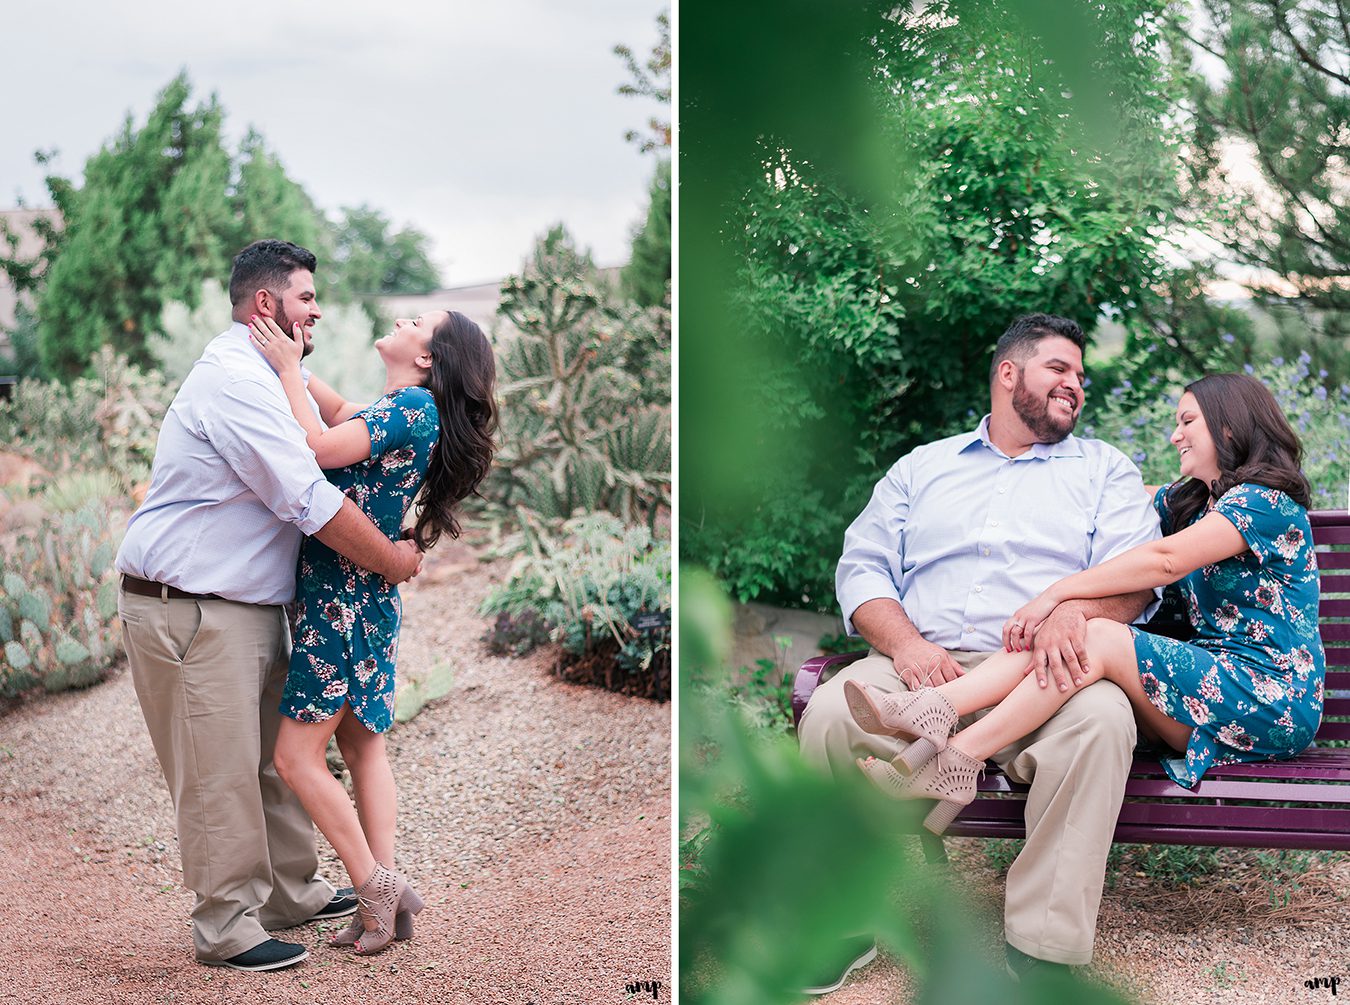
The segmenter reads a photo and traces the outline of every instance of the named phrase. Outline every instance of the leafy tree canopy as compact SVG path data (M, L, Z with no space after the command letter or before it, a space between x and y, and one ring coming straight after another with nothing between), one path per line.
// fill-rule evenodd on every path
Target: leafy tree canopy
M299 184L292 180L258 133L250 131L234 155L226 148L222 128L224 112L214 96L195 104L185 70L161 91L144 124L138 127L129 115L117 135L85 163L82 184L54 174L45 181L60 222L43 222L37 230L45 245L34 259L18 259L16 240L9 234L9 255L0 254L0 263L17 289L35 294L37 352L44 372L67 379L83 372L99 346L109 344L138 364L153 365L147 338L159 331L162 308L171 301L195 307L203 280L227 278L233 254L263 236L279 236L314 249L322 266L342 253L340 267L329 274L343 283L336 291L344 295L350 284L364 287L359 292L388 292L381 285L365 287L368 282L419 285L435 274L424 254L425 238L410 229L392 236L373 210L350 211L335 229Z
M383 295L399 293L428 293L440 287L441 277L428 255L429 238L423 233L410 227L394 232L388 218L378 210L364 204L358 207L344 207L334 230L335 243L333 258L338 283L355 296Z
M880 473L908 447L966 426L987 406L989 350L1012 316L1037 309L1065 314L1091 329L1101 313L1139 327L1167 270L1158 247L1180 199L1172 165L1176 140L1167 126L1172 84L1164 59L1160 1L1082 5L953 0L929 4L919 14L877 12L852 41L818 30L809 11L789 12L791 65L749 68L785 89L781 102L751 80L727 92L748 106L719 118L700 89L685 135L692 151L681 185L722 187L722 220L701 218L682 231L683 339L703 345L684 372L699 401L681 402L695 432L682 438L683 541L716 570L731 575L738 591L822 602L843 529ZM718 165L714 148L758 156L757 177L747 179L746 164ZM818 96L795 93L785 73L816 77L833 87ZM737 548L762 554L756 568L723 569ZM737 387L711 368L738 373ZM725 38L707 44L710 51L736 44Z

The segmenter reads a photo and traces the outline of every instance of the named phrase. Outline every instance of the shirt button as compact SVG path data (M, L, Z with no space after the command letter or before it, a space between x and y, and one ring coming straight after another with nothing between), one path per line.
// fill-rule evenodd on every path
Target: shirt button
M974 585L974 592L978 593L982 593L982 585Z
M997 491L998 491L999 494L1004 494L1006 491L1006 487L999 487Z
M995 527L999 525L999 521L995 519L990 521L990 525Z
M974 626L970 625L964 626L964 631L969 634L974 632L975 630Z
M988 557L991 553L991 552L990 548L986 547L983 550L983 554Z

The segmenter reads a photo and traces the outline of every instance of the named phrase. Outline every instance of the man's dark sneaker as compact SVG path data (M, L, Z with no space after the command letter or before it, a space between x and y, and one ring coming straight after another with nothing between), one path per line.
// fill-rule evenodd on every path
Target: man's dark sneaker
M1043 960L1029 955L1015 948L1009 943L1005 942L1005 955L1008 973L1013 980L1019 982L1030 982L1044 979L1057 980L1068 980L1071 976L1069 965Z
M359 902L355 895L355 889L351 886L338 889L330 901L303 924L334 919L351 915L358 909Z
M836 990L842 986L851 972L867 965L876 958L877 950L874 938L869 935L842 940L839 944L835 963L822 969L817 980L813 980L808 987L803 988L803 993L811 995L823 995Z
M275 939L270 939L251 949L225 960L201 960L205 965L222 966L245 971L266 971L279 969L296 964L307 958L308 952L305 946L283 942Z

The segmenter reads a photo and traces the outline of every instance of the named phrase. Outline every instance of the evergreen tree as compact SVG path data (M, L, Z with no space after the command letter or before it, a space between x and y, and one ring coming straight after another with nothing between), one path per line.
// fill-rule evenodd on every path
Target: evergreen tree
M648 119L646 133L636 130L627 131L624 139L637 144L642 153L668 149L671 145L671 123L669 113L672 92L671 84L672 55L669 13L664 11L657 16L658 39L645 61L640 64L631 48L625 45L616 45L614 51L624 62L632 81L619 87L619 93L628 96L652 98L661 104L662 111Z
M441 278L428 253L429 238L423 233L410 227L394 232L390 221L383 213L366 205L344 208L334 231L334 281L346 288L353 297L364 297L402 293L428 293L440 287Z
M1287 0L1205 0L1173 9L1172 26L1187 44L1177 49L1192 60L1189 113L1191 152L1184 162L1190 174L1191 223L1224 245L1220 259L1249 267L1241 280L1253 293L1257 310L1232 311L1217 340L1205 338L1205 314L1215 309L1194 301L1178 303L1172 312L1180 322L1180 337L1168 336L1168 344L1194 364L1213 359L1215 368L1231 369L1263 356L1311 354L1314 370L1327 370L1327 386L1334 387L1350 376L1350 197L1345 184L1346 135L1350 128L1350 15L1341 4L1292 3Z
M222 112L214 99L189 108L190 86L182 73L160 95L144 126L137 130L129 116L117 138L87 161L83 187L64 189L63 232L58 255L50 262L37 301L40 353L46 370L69 378L82 371L95 349L108 342L137 362L148 362L144 347L147 332L153 330L164 300L193 298L203 274L228 267L228 251L221 236L231 220L225 194L229 178L229 158L221 143ZM55 201L57 193L49 180L49 189Z
M45 245L31 260L17 257L17 238L7 234L9 254L0 253L0 264L17 290L35 295L37 352L42 372L68 379L83 372L97 348L108 343L138 364L154 365L148 338L160 332L163 307L170 302L196 307L204 279L225 282L235 252L262 237L278 237L311 248L320 259L320 280L329 299L350 300L352 295L433 290L440 279L426 254L426 237L410 227L393 234L383 216L368 207L348 211L338 226L331 225L301 186L290 178L256 131L249 131L235 157L225 148L222 129L223 111L214 97L194 105L187 73L180 73L159 95L144 124L138 128L129 115L117 136L86 162L82 184L54 175L46 177L46 187L60 219L33 224Z
M621 278L623 293L631 300L641 306L659 306L667 302L670 294L672 251L671 226L672 203L671 196L671 161L662 158L658 163L651 186L649 206L645 222L635 234L628 265L622 271Z
M262 237L277 237L313 250L320 261L320 272L327 274L332 255L332 235L323 214L303 188L288 176L280 162L266 147L263 137L251 129L241 144L236 179L230 197L234 223L229 232L228 245L233 252Z
M1346 138L1350 128L1350 16L1341 4L1294 2L1290 0L1200 0L1189 8L1178 8L1176 25L1197 48L1193 89L1196 151L1190 162L1198 196L1218 195L1222 211L1211 218L1224 225L1216 233L1238 261L1266 271L1267 279L1256 278L1256 288L1283 295L1292 288L1312 305L1343 310L1350 302L1350 197L1345 184ZM1261 180L1256 185L1246 180L1251 171L1234 171L1224 154L1240 158L1247 153ZM1220 59L1223 73L1214 72L1213 60Z
M146 339L158 331L162 306L173 301L195 305L204 278L225 278L234 252L257 236L276 234L301 243L317 241L324 234L324 219L252 132L244 142L238 169L223 142L223 111L214 96L193 106L187 73L180 73L159 95L144 125L137 127L129 115L117 136L86 162L82 186L52 175L45 180L61 222L44 233L45 247L32 262L0 257L0 264L19 288L35 290L39 353L45 371L68 379L85 370L95 350L106 343L139 364L152 364Z

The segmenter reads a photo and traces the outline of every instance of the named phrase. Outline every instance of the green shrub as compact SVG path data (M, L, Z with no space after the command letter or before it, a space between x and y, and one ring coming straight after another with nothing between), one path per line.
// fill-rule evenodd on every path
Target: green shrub
M611 514L599 513L567 520L559 537L537 530L530 535L530 552L516 562L506 582L486 598L482 612L524 619L531 614L551 627L551 638L561 645L555 672L565 679L600 685L610 690L666 701L670 695L670 625L671 559L669 541L655 540L645 526L627 527Z
M140 371L105 345L89 363L94 376L77 378L69 383L29 379L17 383L12 400L0 402L0 439L53 472L103 470L115 473L125 489L147 479L160 425L176 387L167 383L159 373Z
M4 647L0 666L0 697L13 698L39 685L52 692L102 681L118 652L116 576L112 563L120 535L121 519L109 519L109 498L88 502L75 512L48 511L38 527L19 533L0 559L0 644Z

